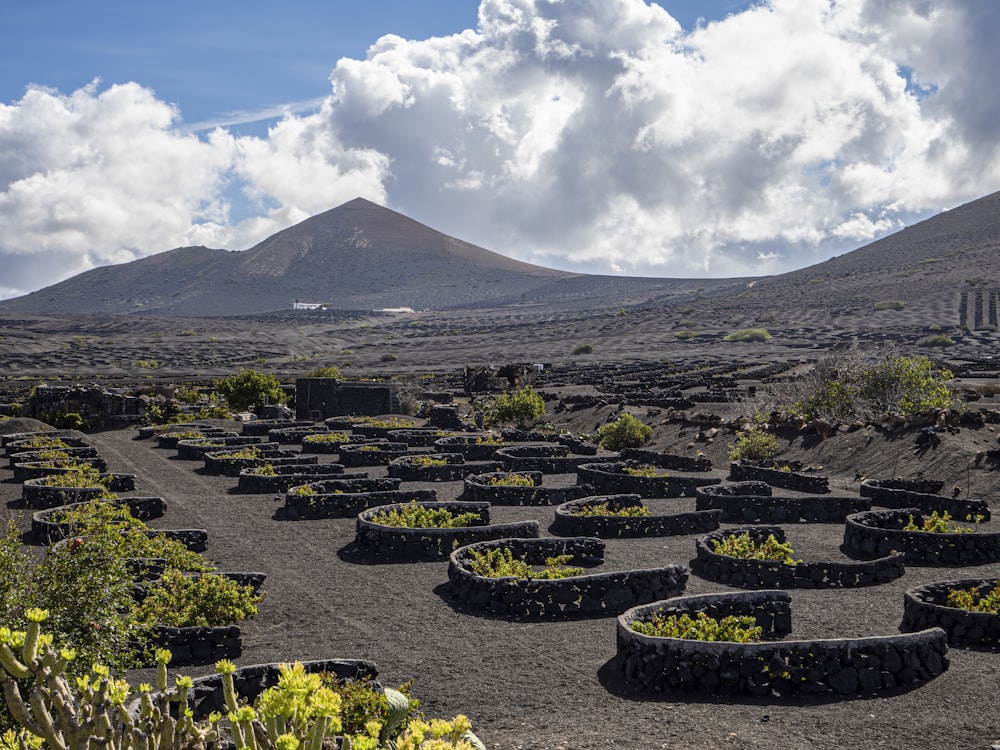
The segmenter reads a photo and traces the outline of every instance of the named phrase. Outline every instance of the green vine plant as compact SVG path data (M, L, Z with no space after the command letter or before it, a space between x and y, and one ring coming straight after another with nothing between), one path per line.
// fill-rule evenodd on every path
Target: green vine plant
M344 443L349 442L350 438L346 432L330 432L324 433L309 434L303 437L303 443L314 444L321 444Z
M963 589L950 589L947 594L946 605L952 607L975 612L981 612L993 614L1000 614L1000 580L998 580L993 588L979 596L975 588Z
M514 577L528 580L535 579L557 579L579 575L585 570L581 567L567 565L573 560L573 555L569 554L550 557L545 559L545 564L541 569L528 563L525 558L515 558L511 550L505 547L493 547L484 552L470 549L469 568L475 573L486 578L495 578Z
M697 612L694 618L687 614L665 616L661 613L655 613L646 621L635 621L631 623L632 630L648 636L675 638L689 640L747 643L758 642L762 639L762 628L756 624L756 619L752 616L726 616L720 619L711 618L706 612Z
M615 508L610 506L608 502L597 503L582 505L577 507L573 514L577 516L603 516L626 517L646 517L650 516L650 511L645 505L625 506Z
M372 518L372 522L384 526L406 528L462 528L475 525L481 518L479 513L474 512L455 514L446 508L431 508L420 505L414 500L397 510L393 510L375 514Z
M769 534L766 540L759 544L754 541L748 531L741 534L730 534L720 539L712 539L713 551L719 554L742 559L776 561L790 565L800 564L802 560L797 560L792 557L794 550L789 542L780 542L773 534Z
M914 515L909 515L907 524L903 527L903 531L916 531L934 533L973 533L977 531L977 527L967 527L961 526L953 520L951 515L945 510L940 516L937 511L933 511L930 516L924 518L921 524L916 523ZM978 514L974 516L967 516L965 521L971 521L977 525L985 519L984 515Z
M518 473L494 474L487 478L486 484L490 486L532 487L536 486L532 475Z
M626 466L621 469L622 473L632 476L648 478L665 478L669 476L669 472L662 470L657 467L649 465L643 465L634 467Z

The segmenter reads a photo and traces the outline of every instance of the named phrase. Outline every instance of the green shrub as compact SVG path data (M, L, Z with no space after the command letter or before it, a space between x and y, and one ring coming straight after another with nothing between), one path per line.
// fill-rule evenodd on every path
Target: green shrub
M617 451L627 448L638 448L645 444L652 435L652 428L644 423L626 411L614 422L602 425L597 431L597 441L599 446L608 450Z
M621 472L631 476L649 478L664 478L669 476L669 472L651 465L643 465L639 466L626 466L621 469Z
M760 328L751 328L747 329L741 329L730 333L723 337L723 342L763 342L772 339L771 335L766 329Z
M540 570L529 564L524 558L514 558L511 549L504 547L495 547L483 552L470 550L469 568L475 573L483 577L494 578L513 577L525 579L556 579L583 574L584 568L566 565L574 559L572 555L562 555L546 558L544 568Z
M784 542L779 542L773 534L769 534L767 539L759 545L753 540L748 531L741 534L730 534L720 539L711 540L714 552L741 559L760 560L773 560L792 565L802 562L792 558L793 549L790 543Z
M648 621L635 621L631 623L632 630L649 636L676 638L688 640L713 641L747 643L760 641L762 636L762 628L757 625L754 616L727 616L717 620L702 612L697 612L694 618L687 614L665 616L660 613L654 613Z
M578 506L573 515L588 517L593 516L636 517L647 517L651 515L649 509L643 505L630 506L626 506L619 508L611 508L607 502L603 502Z
M593 353L594 349L593 345L588 343L583 343L575 346L572 351L572 355L584 355Z
M898 311L904 309L906 305L906 302L899 300L885 300L874 303L874 310L881 311L891 310L892 311Z
M927 347L942 347L953 346L955 343L951 337L945 334L935 334L923 337L916 342L916 346Z
M778 439L773 435L759 427L754 426L749 429L740 433L728 452L728 458L732 461L744 460L757 462L771 460L777 454L779 447Z
M946 606L977 612L982 612L994 614L1000 614L1000 581L997 581L995 587L981 595L978 594L976 588L964 589L952 589L947 592Z
M913 515L909 515L908 522L903 528L904 531L917 531L933 533L972 533L976 531L975 527L965 527L958 525L947 511L939 515L937 511L933 511L930 516L924 517L922 524L917 524ZM984 516L979 515L966 519L977 524L983 520Z
M523 428L528 421L536 419L545 413L545 407L543 398L529 386L523 386L508 393L498 395L486 403L483 408L486 425L494 425L506 422L515 421Z
M251 369L247 369L214 382L214 388L228 403L236 411L254 410L266 404L282 404L286 402L287 398L278 381L274 376L261 373Z
M136 620L150 627L157 625L176 627L206 626L211 627L228 625L256 616L258 610L257 606L264 598L264 594L255 594L251 585L244 585L224 576L213 574L203 574L191 577L177 570L168 570L151 588L148 593L135 609Z
M491 486L535 487L534 479L529 474L511 473L490 476L486 483Z
M474 525L480 520L480 514L474 512L455 514L446 508L430 508L419 505L415 500L397 510L393 510L376 514L372 518L373 522L382 526L409 528L462 528Z
M303 377L308 378L322 378L341 379L342 376L340 370L335 366L328 366L316 368L306 373Z

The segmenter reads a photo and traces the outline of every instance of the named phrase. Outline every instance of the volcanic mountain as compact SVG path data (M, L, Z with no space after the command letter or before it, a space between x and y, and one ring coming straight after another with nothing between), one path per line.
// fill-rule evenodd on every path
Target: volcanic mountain
M194 316L240 315L290 309L293 302L321 303L339 309L413 308L438 310L561 302L566 304L608 296L625 302L680 288L704 286L706 282L593 276L563 272L521 262L442 234L403 215L359 198L285 229L242 253L201 247L178 248L124 264L96 268L36 292L0 303L0 312L63 314L121 313Z

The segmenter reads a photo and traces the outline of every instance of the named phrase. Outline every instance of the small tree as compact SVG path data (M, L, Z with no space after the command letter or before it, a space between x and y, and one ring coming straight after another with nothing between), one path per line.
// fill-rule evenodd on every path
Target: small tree
M639 420L630 413L626 412L614 422L603 425L597 430L597 441L599 446L606 449L616 451L626 448L638 448L645 444L651 436L652 428Z
M497 396L485 404L484 411L486 423L490 425L513 421L523 428L528 421L536 419L545 413L545 407L543 398L529 386L523 386L513 391Z
M283 404L287 399L286 395L282 389L278 380L273 376L258 372L252 369L247 369L225 378L215 381L213 385L217 392L222 395L234 410L255 410L266 403Z
M779 447L777 437L756 426L741 433L728 452L729 460L767 461L775 457Z

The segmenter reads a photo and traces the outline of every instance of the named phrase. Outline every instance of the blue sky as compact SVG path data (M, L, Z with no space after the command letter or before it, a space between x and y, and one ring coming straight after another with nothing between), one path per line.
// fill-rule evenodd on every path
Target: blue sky
M7 3L0 12L0 299L32 291L96 265L123 262L186 244L245 249L282 228L361 195L448 233L520 259L570 270L662 276L764 275L809 265L950 207L1000 188L999 97L990 72L999 69L1000 4L975 0L761 0L757 2L646 0L369 0L365 2L98 2Z

